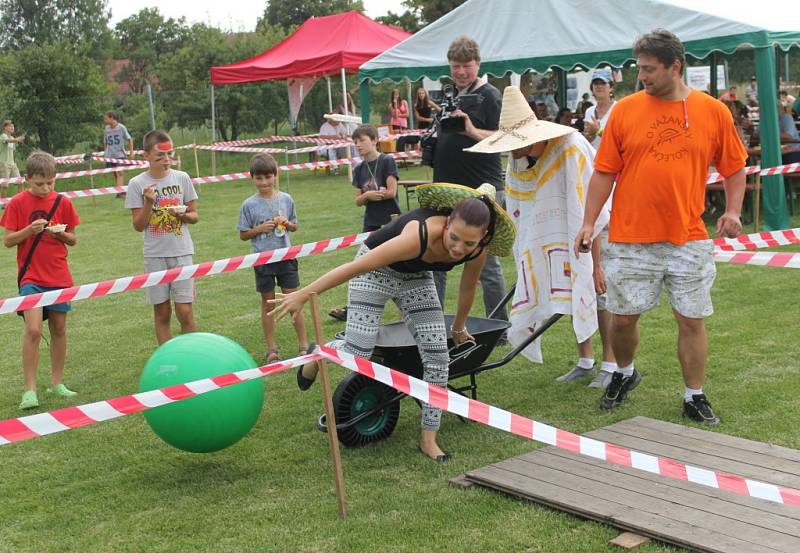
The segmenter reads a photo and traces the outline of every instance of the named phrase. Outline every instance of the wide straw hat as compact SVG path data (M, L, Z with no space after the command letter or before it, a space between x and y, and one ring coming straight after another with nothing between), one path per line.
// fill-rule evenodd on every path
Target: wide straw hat
M504 91L498 131L464 151L476 153L497 153L515 150L543 141L559 137L577 131L574 128L538 119L519 89L513 86L507 86Z
M440 211L450 211L459 203L465 199L478 197L482 195L488 196L492 201L496 215L495 233L493 239L486 247L489 254L499 256L506 256L511 254L516 235L516 228L506 210L495 201L496 189L491 184L485 183L476 189L461 185L445 183L432 183L416 186L416 192L420 206Z

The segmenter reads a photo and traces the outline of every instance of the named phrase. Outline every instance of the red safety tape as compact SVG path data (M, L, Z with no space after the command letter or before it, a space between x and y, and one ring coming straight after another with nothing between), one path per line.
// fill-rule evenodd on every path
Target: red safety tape
M716 250L714 253L714 261L742 265L751 265L777 267L800 269L800 253L766 252L739 252Z
M761 249L767 247L774 247L795 244L800 244L800 228L789 229L774 231L766 231L743 235L733 238L718 238L714 239L714 244L717 249L725 251Z
M198 380L187 383L92 403L11 419L0 421L0 445L10 444L98 423L183 400L239 383L278 373L300 365L314 361L323 357L318 352L258 367Z
M0 314L4 314L95 297L99 297L184 280L239 270L266 264L324 253L360 244L368 237L369 232L331 239L327 239L304 244L231 258L217 260L165 270L124 277L23 296L12 297L0 300Z
M726 473L697 467L673 460L637 451L575 434L478 401L362 358L322 345L318 351L328 360L392 387L418 400L468 419L532 440L572 452L608 462L672 478L691 482L705 486L781 504L800 506L800 490L779 486Z

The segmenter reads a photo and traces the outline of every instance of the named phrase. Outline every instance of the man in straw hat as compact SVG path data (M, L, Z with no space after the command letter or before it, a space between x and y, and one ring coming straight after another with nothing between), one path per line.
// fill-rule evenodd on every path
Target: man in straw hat
M458 96L473 95L478 97L479 101L463 105L461 109L452 112L451 116L464 118L464 132L438 132L433 167L433 182L445 182L463 185L474 189L486 182L497 188L497 202L505 207L501 160L499 154L481 155L464 151L496 130L499 119L501 97L499 91L485 77L480 77L480 51L476 40L466 36L459 36L450 44L447 54L452 79L458 91ZM502 300L505 294L505 280L499 260L494 256L489 256L480 278L483 294L484 305L487 316ZM435 272L434 276L440 300L444 307L447 279L447 273ZM496 318L508 320L507 312L504 306L497 313Z
M375 345L384 306L390 299L396 303L418 346L423 366L423 379L430 384L445 386L448 380L449 360L447 339L449 333L456 347L473 338L466 323L480 274L488 255L510 255L515 237L514 224L503 209L493 200L494 188L487 184L477 190L454 184L429 184L418 187L417 192L421 207L403 214L370 235L361 247L355 259L332 270L305 287L278 300L279 306L271 312L277 319L288 313L301 315L302 306L312 292L320 293L348 281L347 322L344 339L331 341L330 346L369 359ZM448 271L463 264L457 314L448 330L436 291L431 270ZM424 403L419 450L427 457L441 463L451 459L436 443L442 410ZM316 378L316 363L298 368L297 381L301 390L308 390Z
M577 365L558 380L567 381L595 374L591 338L598 328L594 275L598 280L598 288L602 289L602 272L598 269L595 274L592 256L577 257L570 248L581 226L587 185L591 172L594 150L585 138L573 128L538 119L518 88L509 85L504 92L499 130L468 150L472 152L512 152L506 178L507 208L518 228L518 237L514 250L518 275L510 320L512 324L508 337L513 344L519 344L530 333L530 329L555 313L571 314L580 357ZM522 352L537 363L542 361L539 340ZM597 374L592 386L602 386L615 367L606 366L607 372ZM606 210L597 220L597 233L605 226L609 216Z
M713 314L710 292L715 276L713 248L702 219L708 170L712 163L725 178L726 211L716 223L718 234L735 237L741 230L740 215L745 186L744 168L747 154L736 131L730 112L721 102L701 92L691 90L681 79L686 59L682 42L669 31L659 29L638 38L633 49L643 90L618 101L605 128L591 179L583 226L574 243L574 251L589 251L597 218L613 189L613 206L609 239L604 264L608 285L607 309L613 314L612 343L619 368L601 399L601 408L609 410L621 404L642 378L633 363L639 336L637 324L640 314L658 305L662 287L666 288L678 328L678 355L684 378L683 415L703 424L720 423L703 391L707 354L707 337L703 318Z

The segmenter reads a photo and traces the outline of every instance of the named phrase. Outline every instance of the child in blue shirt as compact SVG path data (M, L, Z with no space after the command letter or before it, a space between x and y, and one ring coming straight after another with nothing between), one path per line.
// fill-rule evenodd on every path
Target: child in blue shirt
M250 161L250 175L257 192L244 201L241 207L237 226L241 240L250 240L255 253L292 246L288 233L296 231L298 227L293 199L289 194L279 191L277 179L278 167L274 158L268 154L255 154ZM266 357L267 364L280 361L275 339L275 319L267 314L274 308L269 302L275 298L276 283L284 294L297 290L300 285L297 260L293 259L254 267L256 285L256 289L261 295L261 317L264 336L268 346ZM302 317L297 317L294 323L300 353L305 355L307 347L307 335Z

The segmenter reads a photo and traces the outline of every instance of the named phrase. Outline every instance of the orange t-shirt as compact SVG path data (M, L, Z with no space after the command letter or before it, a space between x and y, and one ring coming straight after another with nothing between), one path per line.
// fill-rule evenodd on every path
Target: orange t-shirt
M685 101L665 101L641 91L618 101L603 132L603 138L595 159L595 169L601 172L617 174L610 225L609 240L613 242L643 243L668 242L679 245L691 240L707 239L708 235L701 217L704 210L706 185L710 164L726 178L745 167L747 154L735 129L731 113L723 103L701 92L691 91Z

